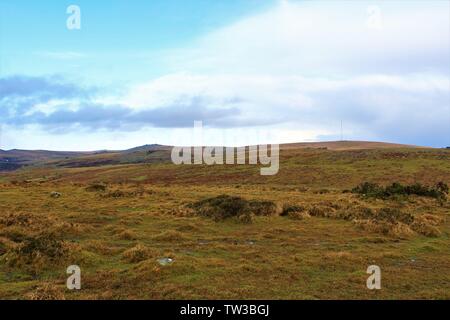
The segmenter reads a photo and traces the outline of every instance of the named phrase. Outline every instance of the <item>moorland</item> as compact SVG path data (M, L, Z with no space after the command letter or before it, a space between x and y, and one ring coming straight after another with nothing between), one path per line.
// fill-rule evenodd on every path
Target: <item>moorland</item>
M148 145L124 151L62 152L14 150L0 152L0 298L7 299L362 299L450 299L450 203L447 197L450 180L450 150L371 142L337 141L339 142L286 144L280 146L280 167L277 175L261 177L259 165L173 165L170 160L170 146ZM369 290L366 286L368 265L379 265L382 275L381 290ZM66 267L77 264L81 269L81 290L68 290Z

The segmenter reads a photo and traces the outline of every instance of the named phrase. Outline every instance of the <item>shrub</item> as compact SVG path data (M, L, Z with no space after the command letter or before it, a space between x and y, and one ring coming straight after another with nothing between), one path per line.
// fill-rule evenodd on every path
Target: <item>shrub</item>
M213 218L215 220L223 220L227 218L239 216L250 211L249 202L240 197L231 196L227 195L221 195L216 197L203 200L192 204L192 208L196 210L197 214L207 217Z
M55 233L50 231L44 231L34 235L26 235L24 239L20 242L10 246L8 246L7 251L2 257L3 262L10 267L25 269L35 274L42 271L46 268L64 263L75 257L73 256L79 252L79 248L75 245L64 241Z
M213 219L216 221L220 221L226 219L236 217L241 223L252 223L254 216L267 216L275 214L277 211L277 207L275 203L271 201L261 201L255 200L249 201L240 197L225 195L219 195L219 196L202 200L188 205L189 208L194 210L197 215L208 217Z
M382 190L382 188L377 184L375 183L365 182L350 190L354 193L362 194L368 196L376 196L381 194Z
M282 211L280 215L283 216L288 216L290 213L301 212L305 211L305 208L302 206L295 205L291 204L284 204L283 207Z
M84 189L87 191L93 192L102 191L106 191L107 187L107 185L103 183L93 183Z
M447 195L449 192L449 186L445 183L441 181L436 184L435 188L442 193Z
M441 182L437 183L434 187L425 186L418 183L410 185L403 185L397 182L395 182L389 186L383 187L375 183L365 182L352 189L353 193L361 194L368 197L373 197L383 199L387 199L396 196L401 196L416 195L420 196L431 197L440 200L445 200L449 190L447 183Z

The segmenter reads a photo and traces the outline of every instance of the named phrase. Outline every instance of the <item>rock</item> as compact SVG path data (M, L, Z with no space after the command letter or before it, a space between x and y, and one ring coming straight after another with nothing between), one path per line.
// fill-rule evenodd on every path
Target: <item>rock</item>
M172 264L174 260L171 258L162 258L157 260L160 265L164 266Z

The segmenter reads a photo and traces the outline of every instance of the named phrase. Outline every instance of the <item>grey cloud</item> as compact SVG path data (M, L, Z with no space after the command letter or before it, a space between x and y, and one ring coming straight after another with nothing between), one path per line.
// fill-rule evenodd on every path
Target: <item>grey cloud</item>
M192 127L195 120L202 120L213 126L220 119L227 119L231 122L233 117L240 112L236 108L220 109L210 109L205 106L200 105L184 106L169 106L148 110L136 111L125 106L117 105L104 105L93 104L89 105L84 105L75 111L67 110L60 110L47 115L41 112L30 115L22 118L14 124L19 125L37 123L52 129L66 128L67 129L74 125L79 125L91 129L107 128L113 130L118 129L128 131L134 131L146 126L173 128L188 127Z
M30 110L34 105L47 102L56 99L76 99L80 100L87 99L96 91L96 88L85 88L69 82L58 76L38 77L33 77L17 75L3 78L0 78L0 116L3 122L20 122L20 118Z
M52 98L64 98L85 96L88 92L88 91L74 84L66 82L62 78L57 76L43 77L13 76L0 79L0 100L9 97L41 97L43 101Z
M73 127L84 127L92 130L103 128L112 130L117 129L130 131L137 130L144 126L163 127L171 128L176 127L192 127L194 120L201 120L212 126L231 126L241 111L233 105L239 102L239 98L231 98L225 102L225 106L215 106L213 101L207 97L179 97L178 101L165 106L140 110L136 110L128 106L113 104L109 105L94 103L90 99L95 91L91 88L84 88L68 82L59 77L50 77L44 78L19 76L0 79L0 112L1 122L17 126L21 126L29 124L39 124L53 131L62 129L69 130ZM72 110L68 105L57 106L56 111L47 114L40 111L31 112L32 107L39 103L48 102L55 99L67 99L74 102L77 106L76 110Z
M2 122L17 126L23 126L29 124L38 124L51 131L66 130L82 127L93 130L104 128L110 130L124 130L129 131L138 130L144 126L163 127L171 128L176 127L192 127L194 120L202 120L212 126L217 125L232 125L233 121L240 113L239 109L232 105L236 102L230 99L229 106L209 107L211 100L201 97L184 97L175 103L170 105L150 109L138 110L122 105L107 105L94 103L87 99L79 101L78 96L87 97L90 93L74 85L61 82L54 83L49 79L18 77L13 77L0 80L2 85L0 93L0 114ZM48 114L41 111L29 112L34 104L49 101L54 98L73 98L78 105L74 111L67 105L59 105L55 111Z

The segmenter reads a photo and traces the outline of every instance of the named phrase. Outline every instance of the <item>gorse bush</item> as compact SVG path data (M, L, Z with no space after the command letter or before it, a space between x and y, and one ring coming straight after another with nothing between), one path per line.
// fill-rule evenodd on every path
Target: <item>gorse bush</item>
M27 237L17 248L17 253L22 257L27 257L31 262L34 257L40 256L44 256L56 261L67 254L67 249L64 245L63 241L53 233L44 232L34 237Z
M189 207L194 210L196 214L211 218L217 221L223 220L228 218L237 217L240 222L247 223L251 223L253 215L258 216L268 216L276 213L276 204L270 201L259 201L255 200L249 201L237 196L221 195L216 197L206 199L190 204Z
M216 197L210 198L196 202L191 207L195 210L197 214L208 217L212 218L215 220L221 220L232 217L236 217L243 214L247 213L250 209L249 202L245 200L240 197L231 196L227 195L221 195Z
M430 197L441 200L445 200L449 191L449 188L447 184L443 182L438 182L434 187L425 186L419 183L414 184L410 185L403 185L397 182L396 182L391 185L384 187L375 183L365 182L352 189L353 193L361 194L368 197L380 198L381 199L386 199L397 196L403 196L416 195L421 196Z
M8 246L6 251L1 257L1 261L10 267L23 269L32 273L33 274L37 274L50 267L67 263L74 258L79 255L79 248L74 244L72 244L61 239L60 236L53 232L47 231L43 231L34 235L28 235L20 242Z

